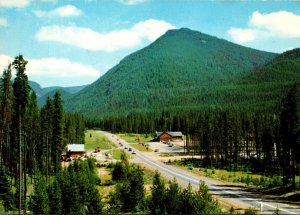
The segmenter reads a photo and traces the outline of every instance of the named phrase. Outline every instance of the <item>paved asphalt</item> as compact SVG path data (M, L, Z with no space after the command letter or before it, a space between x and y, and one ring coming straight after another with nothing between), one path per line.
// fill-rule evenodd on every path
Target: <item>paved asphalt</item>
M215 180L211 179L205 177L197 176L189 172L179 168L173 166L167 165L161 162L155 160L150 157L145 153L135 150L137 154L133 155L135 162L141 163L150 168L157 170L165 177L171 181L175 177L179 184L186 186L190 183L193 187L193 188L197 189L201 181L204 181L212 194L220 197L235 208L246 208L253 207L257 209L260 213L269 214L273 214L276 208L278 208L280 214L300 214L300 205L297 206L262 198L258 195L242 190L237 187L225 185ZM110 133L103 132L111 141L117 144L121 141L123 145L129 147L128 143L126 141L117 139L117 137ZM130 153L126 149L125 152Z

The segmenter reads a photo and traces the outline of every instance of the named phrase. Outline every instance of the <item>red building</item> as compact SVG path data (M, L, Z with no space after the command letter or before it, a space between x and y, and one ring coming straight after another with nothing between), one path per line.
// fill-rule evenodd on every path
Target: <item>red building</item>
M172 141L181 141L183 140L183 136L182 132L174 132L170 131L172 132L156 132L155 135L155 140L158 141L164 142L165 141L169 142Z

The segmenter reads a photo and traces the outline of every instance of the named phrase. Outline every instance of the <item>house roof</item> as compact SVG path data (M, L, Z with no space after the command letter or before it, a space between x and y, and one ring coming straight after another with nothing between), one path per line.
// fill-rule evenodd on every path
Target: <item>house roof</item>
M156 132L156 136L159 137L160 136L164 133L168 134L172 137L182 137L183 136L182 132L179 131L175 132L171 131L169 132Z
M85 148L84 144L68 144L67 147L67 151L76 152L74 151L79 152L84 152L85 150Z

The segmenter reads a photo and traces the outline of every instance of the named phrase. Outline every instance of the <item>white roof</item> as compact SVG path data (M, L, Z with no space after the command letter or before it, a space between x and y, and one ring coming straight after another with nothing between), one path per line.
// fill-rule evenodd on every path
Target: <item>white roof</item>
M77 151L81 152L85 151L85 149L84 144L68 144L67 147L67 151L71 151L72 152Z

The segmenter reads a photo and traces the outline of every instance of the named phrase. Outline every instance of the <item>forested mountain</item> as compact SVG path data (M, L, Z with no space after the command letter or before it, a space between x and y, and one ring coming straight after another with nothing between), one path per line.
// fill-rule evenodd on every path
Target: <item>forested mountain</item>
M35 92L37 95L39 108L45 104L48 97L53 97L55 93L55 92L59 91L61 95L63 101L64 101L70 98L73 94L77 93L81 90L87 86L87 85L78 86L70 87L62 87L58 86L48 87L43 88L41 85L33 81L29 81L29 84L30 86Z
M234 44L227 41L198 32L187 29L181 29L177 30L171 30L147 47L126 57L117 65L110 70L98 80L78 93L65 103L66 110L79 111L90 117L98 116L117 115L124 114L136 111L150 111L174 108L182 106L191 108L201 105L215 105L220 103L218 94L223 94L223 86L233 82L250 71L261 67L272 60L276 54L259 51Z
M29 81L29 83L30 87L34 90L38 98L44 95L45 94L44 90L41 85L36 82L32 81Z
M69 87L63 87L57 86L47 87L43 88L39 83L33 81L29 81L29 84L32 89L36 92L38 98L39 98L49 93L53 94L54 96L54 92L57 91L64 91L70 94L74 94L78 92L88 85L77 86Z
M73 96L74 94L71 93L62 88L60 88L56 90L53 90L49 92L38 98L37 103L39 107L42 107L46 102L48 97L52 98L55 94L57 92L59 92L61 95L62 100L65 101Z

